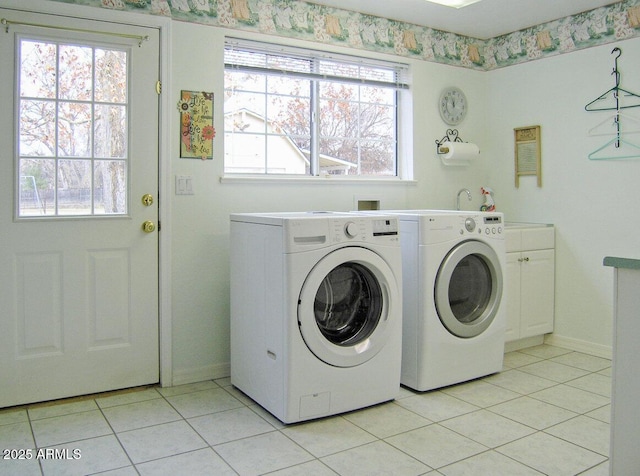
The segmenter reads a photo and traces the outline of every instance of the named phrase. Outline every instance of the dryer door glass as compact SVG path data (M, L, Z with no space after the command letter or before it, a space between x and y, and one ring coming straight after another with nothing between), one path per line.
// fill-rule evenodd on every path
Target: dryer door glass
M469 338L482 334L492 323L498 311L502 297L503 279L499 258L493 249L484 242L472 240L460 243L449 252L440 265L436 279L434 293L436 309L441 322L449 332L458 337Z
M449 285L449 303L452 311L458 321L467 324L472 323L481 317L489 302L490 302L492 282L491 272L484 259L477 255L468 255L461 260L454 269Z
M314 307L315 318L321 333L331 342L337 345L348 346L354 345L368 338L375 329L381 317L383 297L381 288L376 278L370 270L358 263L348 262L334 268L322 281L315 296Z

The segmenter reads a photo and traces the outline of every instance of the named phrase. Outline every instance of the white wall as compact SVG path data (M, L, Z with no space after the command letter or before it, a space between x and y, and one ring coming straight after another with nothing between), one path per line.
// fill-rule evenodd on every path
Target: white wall
M508 220L548 222L556 225L556 319L555 342L606 355L610 355L612 314L612 270L601 265L606 255L637 256L635 236L640 236L640 222L637 218L640 193L636 189L636 178L640 176L640 161L589 161L587 155L606 141L608 137L588 137L587 133L610 113L587 113L583 106L613 85L611 48L619 45L624 52L619 62L623 88L640 92L640 75L633 71L640 52L640 38L484 73L425 62L412 62L413 141L414 183L403 185L392 184L256 183L222 182L222 101L216 101L215 125L218 130L213 161L178 159L176 134L172 167L173 173L194 175L196 195L171 197L173 222L173 349L174 379L177 383L227 375L229 358L228 215L233 212L303 210L350 210L356 197L381 199L383 208L454 208L456 191L464 187L472 190L473 202L461 201L463 208L477 210L482 202L478 189L483 185L493 188L498 209L504 211ZM173 22L172 97L178 98L180 89L211 90L221 99L223 86L222 47L225 32L221 29ZM444 167L435 155L435 140L441 138L448 127L440 120L436 105L441 89L452 84L462 88L468 97L470 112L458 129L463 140L478 143L482 152L479 160L468 167ZM513 128L532 125L542 126L542 188L538 188L533 177L522 177L519 189L514 186ZM194 44L207 45L197 61L187 53ZM640 144L640 134L627 136ZM627 111L640 118L640 109ZM173 130L179 130L177 114Z
M493 187L492 179L487 172L488 148L491 142L487 132L490 125L486 119L486 73L426 62L413 62L411 65L414 77L412 88L414 113L414 166L416 171L415 178L418 183L416 193L411 196L407 206L414 208L455 209L457 191L464 187L471 191L473 200L469 202L465 196L461 198L460 204L463 210L478 210L484 201L480 193L480 187L484 186ZM463 141L477 143L481 152L478 159L468 166L445 166L437 156L435 141L443 138L450 127L442 121L438 112L438 99L443 89L449 86L458 86L465 92L469 106L469 111L464 121L453 128L459 130L459 136Z
M484 73L424 62L412 63L414 131L404 127L404 152L411 157L410 144L413 149L415 181L407 183L330 183L324 180L312 182L220 182L223 171L223 46L225 33L236 36L239 32L173 21L172 83L167 93L178 102L181 90L213 91L217 135L214 141L214 160L180 159L178 152L179 119L177 111L173 118L172 171L174 175L193 175L195 196L170 196L172 217L173 355L174 384L228 375L229 349L229 214L235 212L324 210L344 211L353 209L356 198L381 200L382 208L453 208L456 192L463 187L470 188L474 198L473 202L462 201L463 208L478 209L482 202L479 191L480 186L493 186L487 182L485 157L469 167L456 168L443 166L435 154L435 140L443 137L447 127L440 119L437 110L438 95L445 86L456 85L466 91L470 104L470 113L460 129L462 139L479 143L481 150L488 142L484 97L486 82ZM293 44L314 45L283 40ZM274 41L274 37L262 37L268 41Z
M640 93L640 72L637 67L640 50L640 38L605 46L597 47L486 73L488 102L487 113L491 152L487 165L495 187L497 205L511 221L533 221L554 223L556 227L556 317L554 340L575 345L579 348L583 344L604 355L610 353L613 297L612 282L612 269L603 267L601 262L605 256L639 257L638 238L640 234L638 178L640 174L640 160L592 161L587 158L588 154L607 142L611 137L590 137L587 133L614 112L585 112L586 104L614 86L612 49L617 46L623 50L618 66L622 74L621 88ZM537 188L534 177L521 177L519 189L514 186L513 128L540 124L542 139L542 188ZM628 134L626 138L640 145L640 134ZM640 108L626 110L640 120Z

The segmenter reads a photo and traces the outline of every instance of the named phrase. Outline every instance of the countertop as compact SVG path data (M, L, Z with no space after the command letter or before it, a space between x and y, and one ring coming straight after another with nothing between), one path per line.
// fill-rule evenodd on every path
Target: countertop
M553 224L539 223L517 222L510 222L508 221L504 224L506 229L527 228L553 227L554 225Z
M603 261L604 266L609 266L617 268L632 269L636 269L640 270L640 259L636 259L617 257L605 257Z

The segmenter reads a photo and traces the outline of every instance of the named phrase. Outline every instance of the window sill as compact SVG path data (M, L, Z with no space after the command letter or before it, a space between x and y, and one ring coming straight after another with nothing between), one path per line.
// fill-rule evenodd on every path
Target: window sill
M220 183L225 184L261 183L294 184L333 185L345 184L346 185L362 184L371 185L398 185L402 186L409 185L416 185L418 181L414 180L403 179L396 177L379 177L375 178L361 177L353 177L319 176L295 176L273 175L238 175L228 174L220 177Z

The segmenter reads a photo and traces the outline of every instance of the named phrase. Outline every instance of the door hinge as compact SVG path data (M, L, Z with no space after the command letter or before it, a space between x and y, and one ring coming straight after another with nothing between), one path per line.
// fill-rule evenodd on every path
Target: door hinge
M162 84L160 80L159 79L156 83L155 90L156 88L156 92L158 95L161 94L162 90Z

